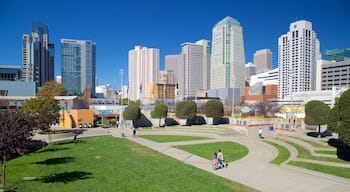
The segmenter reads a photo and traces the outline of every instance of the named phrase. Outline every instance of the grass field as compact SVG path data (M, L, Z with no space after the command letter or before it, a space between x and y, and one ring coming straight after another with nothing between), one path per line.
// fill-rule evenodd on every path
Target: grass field
M279 165L286 161L290 158L291 154L289 150L283 146L273 142L271 141L265 140L263 141L272 145L277 148L278 152L278 156L273 160L272 159L271 163Z
M334 147L327 145L325 145L312 141L302 138L293 136L289 136L292 138L305 142L311 145L316 148L325 148L334 149Z
M323 161L334 162L341 163L350 164L350 162L341 159L329 157L314 156L310 153L311 152L300 145L293 142L287 141L285 141L297 149L298 153L298 157L301 158L315 160Z
M42 191L47 192L64 191L68 192L73 191L121 191L125 192L132 191L158 192L161 191L223 191L256 191L256 190L214 175L208 172L193 167L149 149L126 139L109 137L93 137L91 138L82 138L80 143L71 143L71 141L59 142L33 153L10 160L7 167L7 189L17 187L17 191ZM22 177L36 177L36 181L23 181ZM223 144L224 153L229 151Z
M321 172L338 176L348 178L350 178L350 168L339 167L323 165L321 164L312 163L296 161L290 161L288 164L295 166L296 166L313 170Z
M187 136L169 135L141 135L138 137L140 137L151 140L157 142L170 142L185 141L198 140L211 139L209 138L193 136Z
M231 162L242 158L248 154L248 150L249 149L244 146L237 143L231 142L217 142L213 143L198 144L192 145L182 145L176 146L176 148L187 151L191 153L209 160L211 160L214 152L218 152L220 148L223 153L225 162Z

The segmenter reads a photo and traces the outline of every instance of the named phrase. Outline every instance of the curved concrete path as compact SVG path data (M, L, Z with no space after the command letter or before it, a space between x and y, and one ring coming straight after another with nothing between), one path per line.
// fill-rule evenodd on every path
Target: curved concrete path
M212 173L257 189L262 191L273 192L306 192L321 191L344 192L350 190L350 179L343 178L305 169L287 165L280 166L268 163L278 155L278 151L272 146L263 142L257 138L238 136L225 136L207 133L193 133L177 131L142 131L137 134L158 134L189 135L213 138L208 140L179 142L158 143L142 138L133 138L131 129L122 129L118 128L104 129L100 129L88 129L81 137L105 135L111 135L117 137L122 137L122 133L126 134L126 138L152 149L196 167ZM233 141L241 144L245 146L249 149L248 155L241 159L230 163L228 168L217 170L212 169L211 161L173 147L175 145L181 145L201 143L217 142L220 141ZM73 137L60 138L53 138L53 141L69 139ZM37 136L38 139L46 139L47 135L43 136ZM291 151L292 157L296 155L296 151ZM287 149L293 149L289 147Z
M280 166L268 163L278 155L278 151L272 146L263 142L257 138L237 136L226 136L204 133L188 133L173 131L166 131L166 133L159 131L150 131L138 132L138 134L162 134L187 135L209 137L214 138L209 140L181 142L163 143L158 143L142 138L135 138L129 137L132 135L131 130L122 130L127 133L127 138L147 147L196 167L226 178L263 191L276 192L284 191L284 192L329 191L335 192L350 191L350 179L343 178L305 169L287 165ZM184 151L174 148L173 145L217 142L219 141L233 141L241 144L245 146L249 149L248 155L237 161L230 163L228 168L213 171L210 161ZM114 136L120 136L121 129L111 130Z

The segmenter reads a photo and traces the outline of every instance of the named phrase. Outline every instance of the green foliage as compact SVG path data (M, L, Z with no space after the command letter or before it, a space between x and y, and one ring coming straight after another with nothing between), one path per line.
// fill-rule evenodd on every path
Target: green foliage
M128 98L124 98L122 99L121 100L121 105L127 105L129 101L129 99Z
M124 110L123 114L123 118L126 120L134 120L132 121L139 119L140 117L140 109L139 105L138 105L134 103L130 103L130 105Z
M187 100L189 101L184 101L177 104L176 109L176 117L180 118L181 119L191 119L195 117L197 110L197 104L193 101Z
M330 107L321 101L315 100L308 102L305 107L305 123L309 125L320 125L327 124L327 120L329 111L330 111Z
M345 143L349 145L350 145L350 89L346 90L337 101L336 104L329 113L328 118L328 125L329 129L338 133L339 135L339 139L343 141Z
M108 125L112 122L108 119L103 119L103 122L102 122L104 125Z
M37 96L66 96L67 94L67 92L63 85L54 81L48 81L43 85L41 89L37 94Z
M308 169L325 173L342 177L350 179L350 168L340 167L325 165L321 164L313 163L298 161L291 161L287 164L300 167Z
M222 102L218 100L211 100L207 101L204 107L204 111L206 116L209 117L218 118L223 116L224 114L224 108Z
M154 109L151 113L151 117L153 118L157 118L162 119L160 118L165 118L167 117L168 109L167 105L163 104L157 104Z
M21 110L27 115L34 120L35 123L37 128L43 130L47 130L50 128L49 124L53 122L57 119L58 115L58 113L60 109L56 101L53 97L36 97L25 101L23 105Z

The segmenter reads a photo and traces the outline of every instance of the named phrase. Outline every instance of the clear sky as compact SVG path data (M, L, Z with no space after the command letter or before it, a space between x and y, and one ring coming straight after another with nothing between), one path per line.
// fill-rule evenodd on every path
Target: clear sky
M271 49L273 56L273 68L277 67L277 47L278 37L288 32L290 23L302 19L311 21L320 41L322 55L326 49L345 48L350 48L350 0L237 0L121 0L115 1L95 0L0 0L0 65L12 65L21 66L21 35L30 32L32 22L42 22L48 24L50 42L55 44L55 75L61 75L61 55L60 38L67 38L96 41L96 70L100 85L109 83L119 89L120 85L119 69L123 68L126 73L123 82L127 83L128 50L133 49L137 45L160 49L161 70L164 70L164 55L177 54L181 51L181 44L185 42L194 42L201 39L211 40L212 28L217 22L227 16L231 16L240 22L243 28L244 37L246 62L253 61L253 55L256 50L267 48Z

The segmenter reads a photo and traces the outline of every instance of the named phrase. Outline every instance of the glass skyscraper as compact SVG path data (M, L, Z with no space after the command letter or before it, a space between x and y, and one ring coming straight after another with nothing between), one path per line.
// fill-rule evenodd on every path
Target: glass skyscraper
M22 80L31 82L35 82L37 88L42 86L46 82L54 79L54 44L49 44L48 25L41 23L32 23L32 30L31 34L23 34L22 39L22 61L23 67L22 76Z
M350 48L344 48L346 49L342 49L326 50L325 53L325 60L332 61L337 61L335 62L343 61L349 59L350 59Z
M62 83L67 91L68 95L81 95L84 91L89 90L91 94L90 96L95 96L95 88L96 66L96 46L95 42L83 40L61 39L61 63Z
M231 88L239 88L241 97L245 95L245 55L244 48L243 31L240 23L236 20L230 17L226 17L215 25L212 30L212 41L211 64L211 70L210 89Z

